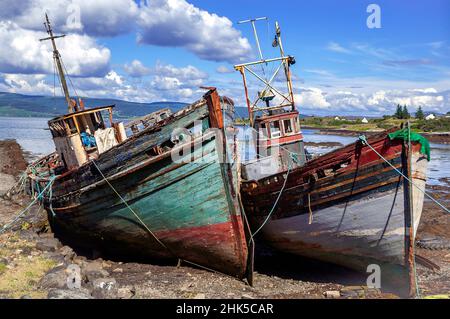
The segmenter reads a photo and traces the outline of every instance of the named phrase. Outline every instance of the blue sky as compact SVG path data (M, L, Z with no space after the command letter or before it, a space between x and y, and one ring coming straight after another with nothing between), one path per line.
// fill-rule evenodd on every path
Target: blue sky
M234 63L251 60L256 57L254 38L249 24L235 24L240 20L267 15L270 20L256 23L265 57L275 56L277 52L270 46L274 33L274 21L280 21L286 53L294 55L297 62L293 67L295 96L299 110L306 114L359 114L376 115L392 113L397 103L407 104L413 112L420 104L426 111L443 112L450 111L450 1L362 1L358 0L330 1L282 1L268 1L152 0L144 2L129 0L99 0L94 3L78 0L61 0L57 1L27 0L21 2L6 0L0 3L0 40L8 45L0 50L0 90L28 94L53 94L53 69L49 43L39 43L37 39L43 36L42 23L44 11L48 11L56 30L69 35L59 42L60 50L79 95L95 97L112 97L135 101L148 102L160 100L194 101L202 95L201 85L213 85L242 105L244 101L240 75L232 69ZM381 28L368 29L366 22L369 15L365 10L372 2L381 8ZM259 89L251 82L254 90Z

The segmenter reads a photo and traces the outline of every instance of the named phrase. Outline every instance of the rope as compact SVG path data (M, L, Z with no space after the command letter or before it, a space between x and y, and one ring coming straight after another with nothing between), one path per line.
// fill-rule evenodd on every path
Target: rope
M313 213L311 207L310 193L308 193L308 203L309 213L309 217L308 224L311 225L313 220Z
M221 272L202 265L180 258L161 241L156 236L148 227L144 222L138 215L128 204L125 200L118 192L104 175L93 159L92 161L93 163L101 175L102 177L109 186L116 194L125 205L134 215L138 220L144 227L162 247L163 247L178 260L179 265L181 260L182 261L187 263L198 267L215 273L220 273L229 276L231 275L229 275Z
M104 180L115 193L119 198L125 205L133 214L137 219L144 227L154 238L158 243L170 252L172 253L170 249L161 241L157 238L157 237L148 227L139 216L129 205L125 200L112 185L97 165L95 161L93 159L92 162L99 172Z
M250 239L249 242L250 243L256 235L266 224L269 220L272 215L285 188L291 169L291 166L289 161L288 163L288 167L287 174L282 187L276 199L272 208L267 216L264 221L256 231L252 234Z
M450 210L444 206L430 195L426 192L423 190L407 177L400 171L395 167L385 158L372 147L367 141L366 136L362 135L358 137L362 142L362 143L366 145L370 148L382 159L388 164L400 175L407 180L410 184L414 186L421 192L431 200L445 211L445 212L450 213Z
M19 213L11 222L7 224L0 230L0 234L4 233L9 227L10 227L26 213L42 196L53 183L56 178L56 176L52 176L47 184L39 194L30 202L28 206Z
M418 298L420 298L420 291L418 283L418 278L416 269L415 254L415 246L413 242L411 246L413 257L415 258L412 258L412 269L414 277L414 281L416 296ZM407 123L408 135L408 149L411 150L411 136L410 123L408 119ZM411 217L413 228L414 226L414 210L412 206L411 211ZM412 183L410 180L410 184L409 186L411 190Z

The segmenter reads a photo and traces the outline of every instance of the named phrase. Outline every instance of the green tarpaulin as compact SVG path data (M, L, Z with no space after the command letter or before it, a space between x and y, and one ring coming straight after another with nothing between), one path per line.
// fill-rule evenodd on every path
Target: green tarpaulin
M417 142L421 144L421 148L420 152L423 154L427 155L427 160L430 161L430 147L429 142L426 138L419 134L414 132L410 132L410 138L412 142ZM392 133L389 133L388 135L390 139L402 139L407 141L408 139L408 129L405 128Z

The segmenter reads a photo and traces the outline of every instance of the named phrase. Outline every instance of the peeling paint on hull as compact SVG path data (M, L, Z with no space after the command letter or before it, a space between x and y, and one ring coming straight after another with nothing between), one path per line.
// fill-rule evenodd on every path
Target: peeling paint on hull
M188 127L196 121L208 126L211 118L208 102L203 102L158 128L141 132L120 145L102 154L94 166L90 161L78 169L59 176L52 186L53 196L43 199L53 229L75 244L89 248L105 249L109 252L153 259L180 259L240 278L246 275L248 254L241 212L236 191L237 173L235 163L222 163L218 150L223 141L210 132L196 137L191 143L194 158L201 159L197 161L186 161L192 154L184 155L179 163L172 160L170 151L156 156L150 153L154 147L170 139L171 134L175 128ZM112 185L142 221L137 218L102 177L97 168L98 166ZM233 151L226 148L225 152Z
M369 264L381 265L382 277L399 288L409 288L408 250L406 239L408 230L406 214L404 188L409 185L386 163L373 156L373 150L359 149L357 145L351 145L318 158L291 172L278 205L269 221L261 230L263 240L278 250L342 265L365 273ZM246 181L242 188L244 205L253 229L257 229L265 219L279 193L286 174L257 181ZM371 141L378 151L400 170L406 173L402 158L402 143L380 138ZM424 191L427 162L426 157L419 153L420 145L413 145L411 176L414 182ZM423 202L423 193L412 187L414 226L414 235L419 223ZM344 162L347 164L325 173L325 170ZM311 182L311 176L315 176Z

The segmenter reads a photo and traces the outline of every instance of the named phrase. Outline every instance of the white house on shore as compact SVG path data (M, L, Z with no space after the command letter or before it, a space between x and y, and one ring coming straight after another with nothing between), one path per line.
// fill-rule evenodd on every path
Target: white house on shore
M430 114L426 116L425 119L428 120L432 120L436 119L436 118L434 114Z

